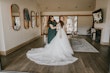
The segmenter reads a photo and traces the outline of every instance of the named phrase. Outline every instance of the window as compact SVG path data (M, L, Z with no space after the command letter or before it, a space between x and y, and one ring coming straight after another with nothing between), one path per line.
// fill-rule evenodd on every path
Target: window
M54 16L54 19L57 21L55 22L59 22L59 16Z
M70 34L78 32L77 31L77 18L78 20L77 16L68 16L67 19L67 34Z
M77 30L77 26L78 22L77 24L78 17L76 16L64 16L64 22L66 29L67 34L71 34L74 33L75 34L76 33L78 29ZM48 20L48 16L43 16L42 19L42 34L45 34L43 33L47 34L48 32L47 22ZM55 22L59 22L59 16L54 16L54 19L57 21Z

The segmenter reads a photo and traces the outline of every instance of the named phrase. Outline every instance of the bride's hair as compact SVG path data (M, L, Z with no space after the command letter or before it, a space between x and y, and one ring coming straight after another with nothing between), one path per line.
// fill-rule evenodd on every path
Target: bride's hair
M59 17L59 22L61 25L62 28L64 25L64 23L61 19L61 17L64 17L62 16Z
M59 22L61 25L62 28L64 26L64 22L60 20Z

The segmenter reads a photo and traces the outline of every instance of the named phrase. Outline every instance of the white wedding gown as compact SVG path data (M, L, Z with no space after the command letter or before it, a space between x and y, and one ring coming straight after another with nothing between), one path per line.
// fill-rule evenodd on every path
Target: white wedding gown
M62 29L60 25L59 28L59 30L58 30L56 35L50 43L51 44L47 44L45 47L41 48L34 48L30 50L26 53L27 57L28 58L32 61L33 61L38 64L45 65L64 65L75 62L78 58L71 56L74 54L69 42L69 41L65 32L63 28Z

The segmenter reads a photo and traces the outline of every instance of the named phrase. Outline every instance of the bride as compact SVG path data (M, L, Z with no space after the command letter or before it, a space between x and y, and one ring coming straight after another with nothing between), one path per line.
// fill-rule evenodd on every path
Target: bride
M38 64L45 65L65 65L75 62L78 58L71 56L74 54L69 42L69 41L65 32L63 28L64 23L63 22L61 16L60 19L58 26L57 24L58 29L57 27L57 33L56 35L49 44L45 45L45 47L32 49L30 50L26 53L27 57L28 58L32 61L33 61Z

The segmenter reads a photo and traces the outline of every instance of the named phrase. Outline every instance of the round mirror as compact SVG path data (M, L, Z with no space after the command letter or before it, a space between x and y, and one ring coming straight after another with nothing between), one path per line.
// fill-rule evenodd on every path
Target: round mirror
M31 25L33 29L36 25L36 15L34 11L31 11Z
M27 8L26 7L23 11L24 17L24 27L25 29L29 29L29 25L30 17L29 12Z
M11 7L11 11L12 21L12 25L13 29L17 31L20 30L21 26L20 21L20 15L19 8L17 4L12 4Z

